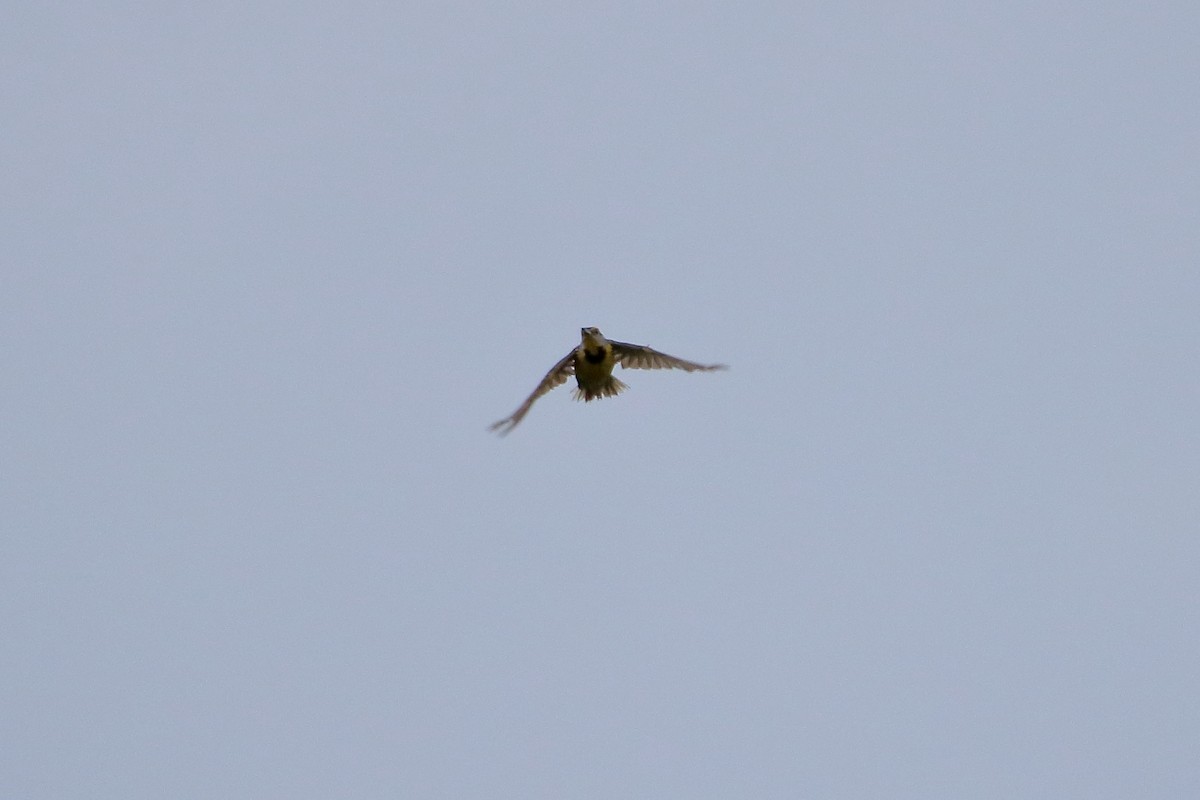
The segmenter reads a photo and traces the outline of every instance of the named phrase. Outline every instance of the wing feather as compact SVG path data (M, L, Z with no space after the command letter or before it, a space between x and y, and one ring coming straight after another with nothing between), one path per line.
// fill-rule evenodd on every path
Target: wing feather
M488 429L497 432L502 436L507 434L518 425L537 399L566 382L570 376L574 374L574 358L577 351L573 350L552 367L528 398L508 417L492 424Z
M689 361L660 352L649 347L613 341L609 340L613 350L614 358L623 368L640 369L679 369L689 372L728 369L724 364L705 365Z

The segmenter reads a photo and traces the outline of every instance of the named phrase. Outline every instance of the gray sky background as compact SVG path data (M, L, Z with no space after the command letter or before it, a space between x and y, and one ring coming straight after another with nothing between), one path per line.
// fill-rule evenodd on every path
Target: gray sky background
M0 457L0 796L13 798L642 797L1176 798L1200 796L1200 492L1200 268L1200 8L1194 3L1038 3L667 3L17 4L1 26ZM627 394L585 407L556 390L505 440L489 435L587 326L693 360L729 362L726 374L626 373Z

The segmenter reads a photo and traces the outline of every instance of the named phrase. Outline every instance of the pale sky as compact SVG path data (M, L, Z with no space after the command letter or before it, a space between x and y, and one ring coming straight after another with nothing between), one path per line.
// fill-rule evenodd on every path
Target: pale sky
M0 28L0 282L0 796L7 798L1183 798L1200 796L1200 414L1200 7L1193 3L532 3L108 3L14 7ZM555 390L504 440L485 430L519 403L588 326L689 359L732 365L722 373L623 372L624 395L585 405Z

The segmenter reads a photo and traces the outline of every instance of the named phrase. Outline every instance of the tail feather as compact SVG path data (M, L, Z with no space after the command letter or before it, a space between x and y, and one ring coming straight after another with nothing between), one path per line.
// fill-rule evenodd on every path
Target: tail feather
M574 399L587 402L604 397L614 397L627 388L626 384L614 377L610 376L603 383L585 388L581 386L576 387L573 395Z

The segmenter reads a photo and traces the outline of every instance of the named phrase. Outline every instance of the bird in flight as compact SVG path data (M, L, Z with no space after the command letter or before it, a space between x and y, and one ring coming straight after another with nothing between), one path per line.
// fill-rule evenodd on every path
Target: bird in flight
M619 363L623 368L640 369L681 369L687 372L727 369L724 364L702 365L662 353L649 347L607 340L596 326L581 328L581 343L553 366L530 395L510 416L491 425L490 429L504 436L519 424L537 399L564 383L574 374L577 384L573 397L587 401L617 395L628 386L612 375L613 367Z

